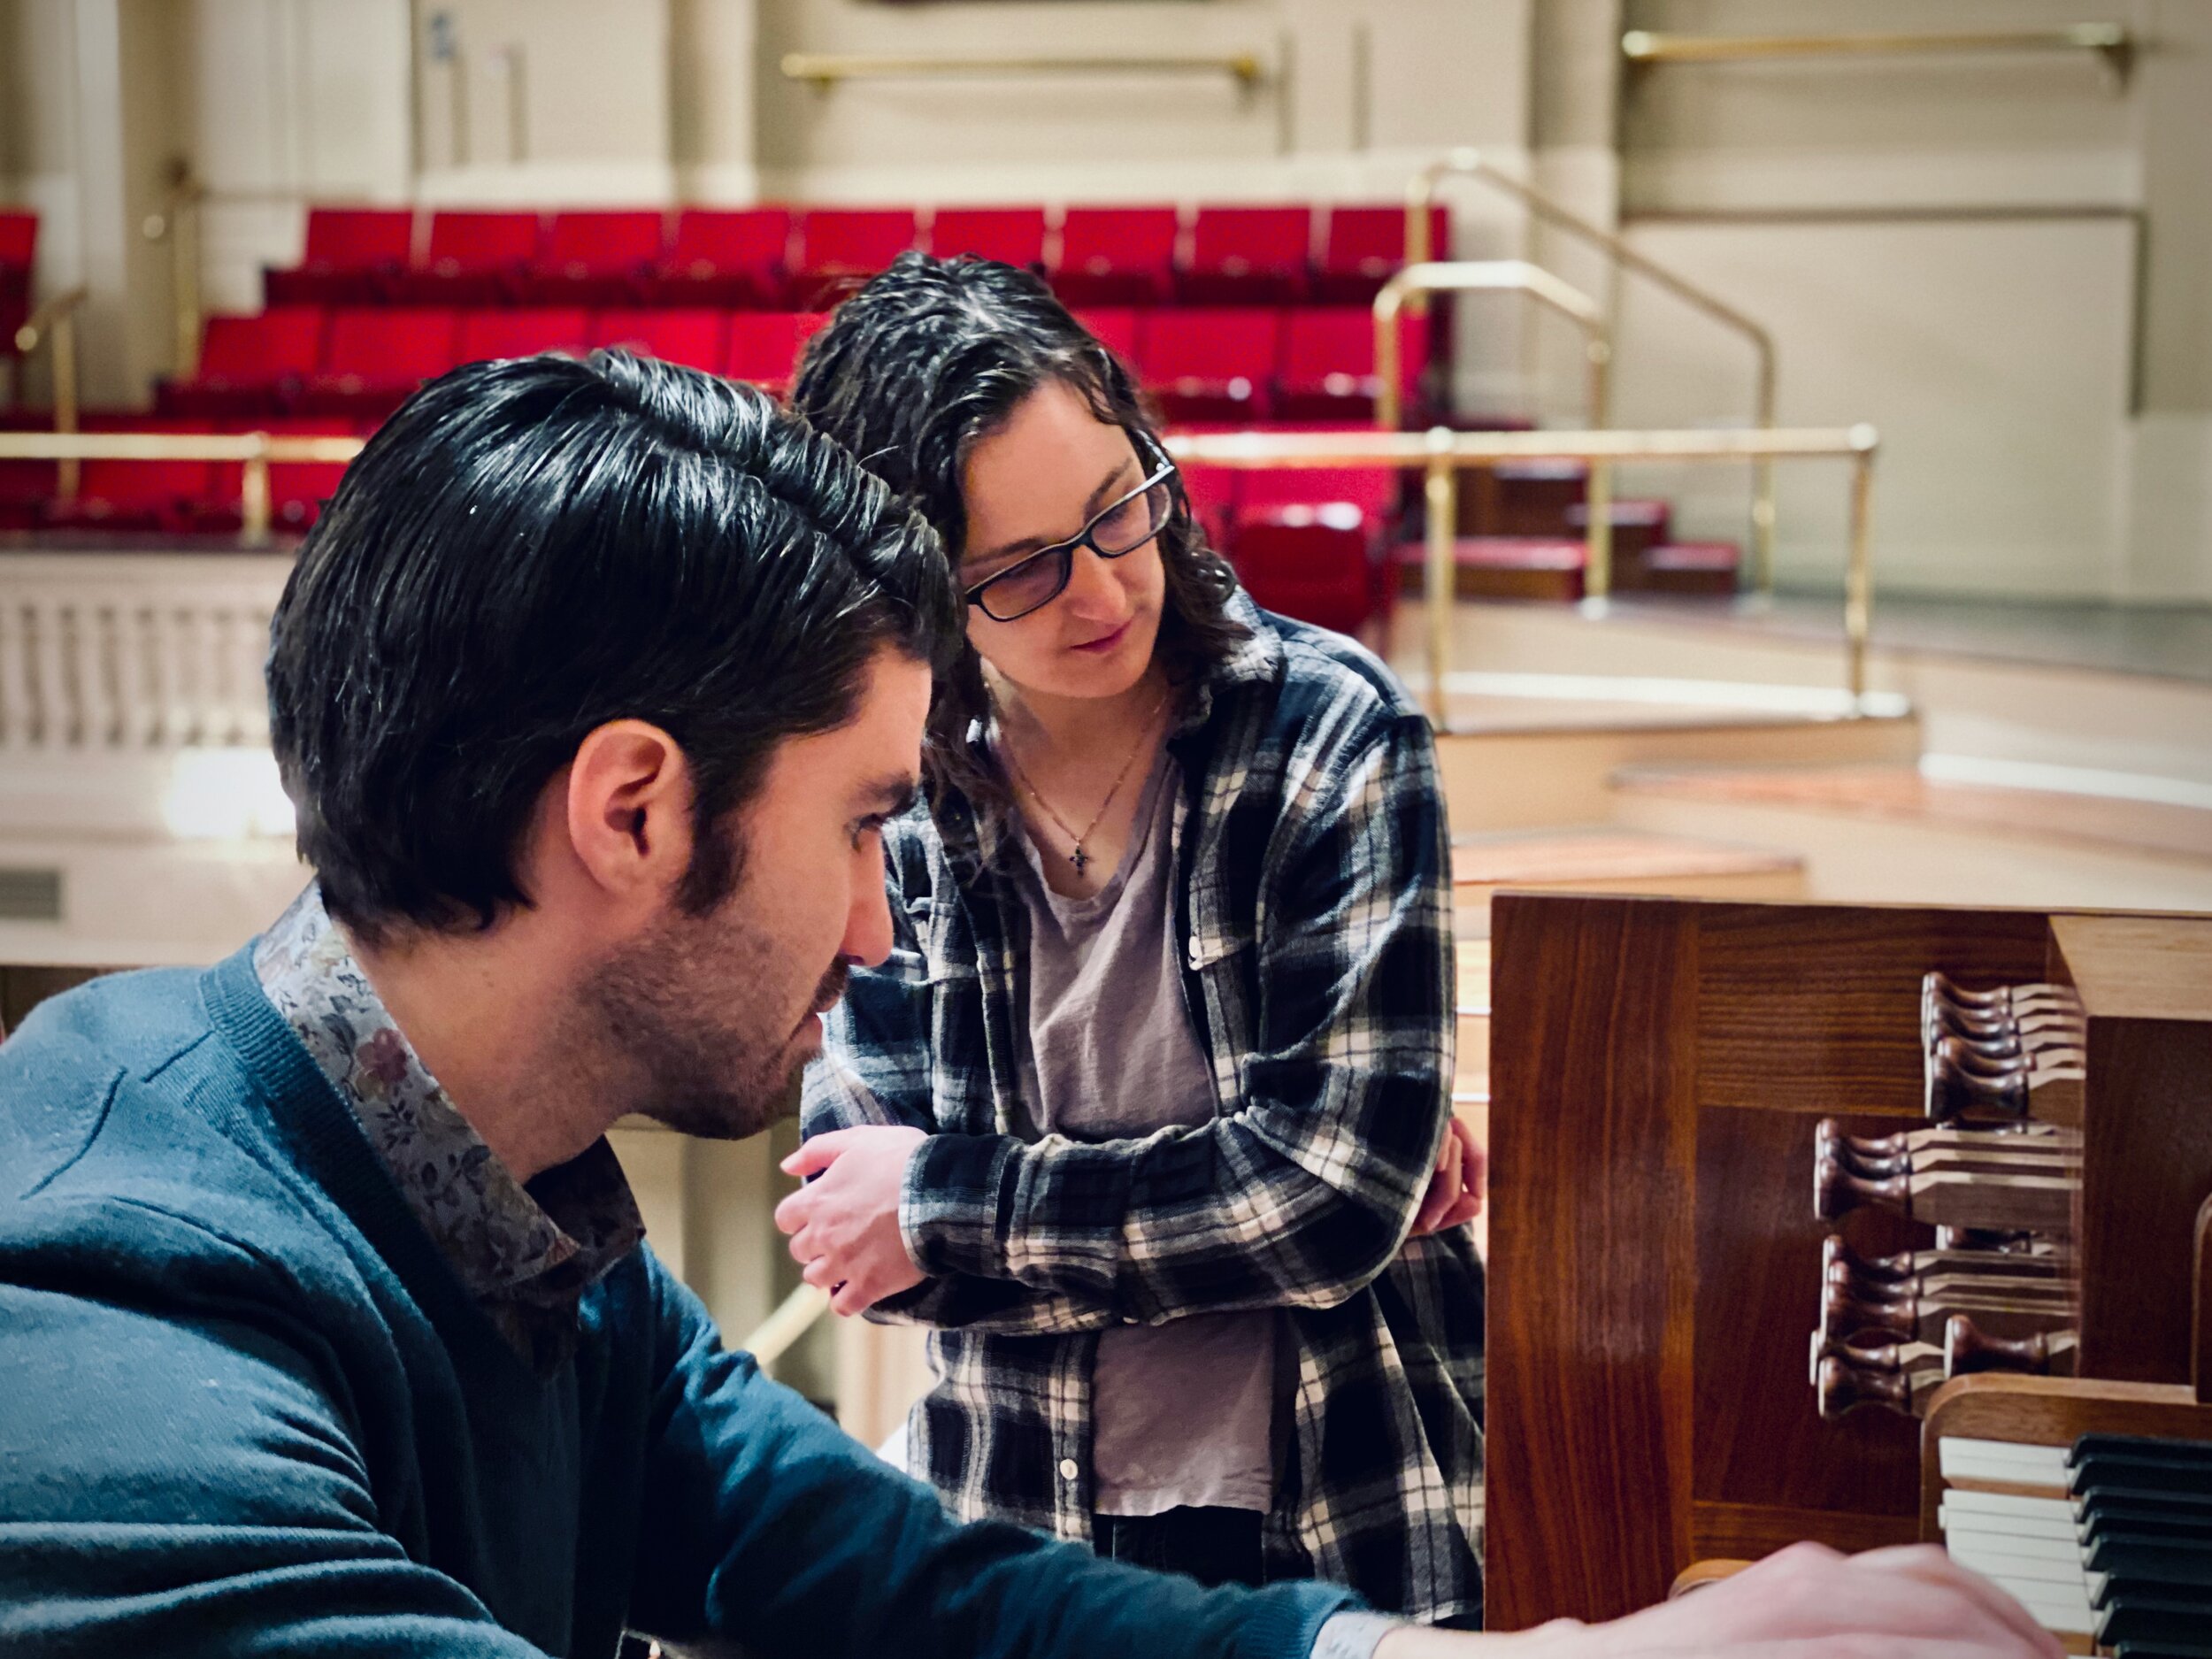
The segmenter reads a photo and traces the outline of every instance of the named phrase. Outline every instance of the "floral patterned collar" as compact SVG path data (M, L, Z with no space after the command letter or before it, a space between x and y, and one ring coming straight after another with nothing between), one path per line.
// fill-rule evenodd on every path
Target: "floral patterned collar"
M257 943L253 962L265 993L344 1100L354 1109L410 1207L464 1283L520 1350L546 1366L563 1357L581 1294L642 1240L643 1223L618 1161L603 1139L579 1156L522 1184L504 1167L428 1071L386 1008L322 902L319 885L311 883Z

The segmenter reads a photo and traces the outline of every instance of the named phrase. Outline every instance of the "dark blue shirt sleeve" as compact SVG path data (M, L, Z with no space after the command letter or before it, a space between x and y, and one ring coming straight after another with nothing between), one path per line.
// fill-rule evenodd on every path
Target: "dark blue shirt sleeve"
M954 1523L929 1488L891 1468L793 1392L764 1377L749 1356L725 1351L703 1307L655 1263L660 1351L644 1495L646 1520L633 1617L639 1629L673 1640L732 1637L761 1659L897 1652L912 1659L1305 1659L1329 1615L1360 1603L1348 1590L1314 1582L1206 1591L1190 1578L1141 1571L1010 1525Z

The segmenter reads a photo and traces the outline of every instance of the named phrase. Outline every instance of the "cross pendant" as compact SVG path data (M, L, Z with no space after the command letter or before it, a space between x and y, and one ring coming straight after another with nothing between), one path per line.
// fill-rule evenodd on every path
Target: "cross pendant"
M1070 860L1079 875L1083 872L1089 860L1089 856L1084 850L1081 844L1078 841L1070 856Z

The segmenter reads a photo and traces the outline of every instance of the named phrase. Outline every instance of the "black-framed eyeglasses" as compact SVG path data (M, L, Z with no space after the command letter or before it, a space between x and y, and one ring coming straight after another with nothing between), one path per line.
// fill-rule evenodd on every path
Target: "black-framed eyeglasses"
M1094 515L1073 538L1040 549L964 590L964 599L995 620L1010 621L1030 614L1056 598L1071 579L1075 549L1087 546L1102 559L1121 558L1158 537L1174 514L1178 492L1177 470L1173 463L1161 457L1154 472L1136 487Z

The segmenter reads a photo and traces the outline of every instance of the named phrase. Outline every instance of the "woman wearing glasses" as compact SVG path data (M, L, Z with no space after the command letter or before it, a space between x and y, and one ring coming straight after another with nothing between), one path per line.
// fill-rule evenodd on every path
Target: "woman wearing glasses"
M806 351L792 401L913 502L942 534L969 603L967 648L931 712L925 804L886 829L895 949L881 968L856 971L804 1089L805 1143L786 1168L817 1178L778 1211L795 1253L838 1311L929 1325L936 1382L910 1421L909 1463L964 1517L998 1517L1212 1581L1317 1576L1350 1583L1379 1607L1432 1621L1477 1620L1483 1275L1465 1223L1479 1207L1479 1156L1449 1118L1453 998L1447 833L1427 725L1375 660L1347 639L1256 611L1202 539L1125 369L1029 275L1000 265L907 256L844 304Z

